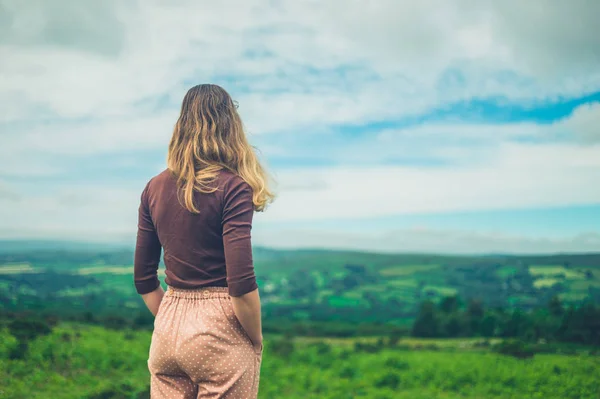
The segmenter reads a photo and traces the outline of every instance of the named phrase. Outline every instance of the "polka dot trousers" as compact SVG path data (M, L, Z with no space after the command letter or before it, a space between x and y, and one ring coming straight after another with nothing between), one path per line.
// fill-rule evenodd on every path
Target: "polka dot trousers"
M151 375L151 399L157 399L225 399L252 399L257 398L263 347L254 346L235 314L227 287L212 286L194 290L185 290L169 287L161 303L155 319L148 364Z

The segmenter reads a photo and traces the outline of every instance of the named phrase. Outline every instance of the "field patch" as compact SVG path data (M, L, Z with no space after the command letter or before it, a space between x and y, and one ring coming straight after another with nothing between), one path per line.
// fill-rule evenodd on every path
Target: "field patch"
M563 275L567 279L585 279L585 274L579 271L575 270L567 269L563 266L557 265L535 265L529 267L529 273L533 276L548 277L548 278L556 276Z
M369 284L365 285L359 286L357 290L363 292L369 291L374 292L383 292L387 290L387 286L380 284Z
M423 289L424 292L432 292L438 295L443 296L452 296L456 295L458 291L457 290L456 288L440 286L425 286Z
M600 281L594 280L582 280L578 281L574 281L569 284L569 286L572 290L579 291L586 291L591 287L596 288L600 288Z
M351 307L358 306L362 304L362 300L354 298L349 298L341 296L332 296L328 298L328 303L330 306L337 307Z
M585 300L588 297L586 292L584 291L582 292L568 292L559 294L559 298L562 300L567 301L577 302Z
M424 272L434 270L439 268L440 266L436 264L435 265L427 264L422 265L401 265L390 267L385 268L379 270L380 275L387 277L406 276L411 275L418 272Z
M107 274L122 275L133 274L133 266L96 266L94 267L87 267L78 269L76 273L80 275ZM163 276L166 274L162 268L158 270L158 276Z
M109 266L98 266L96 267L90 267L82 268L77 271L77 274L83 275L100 274L133 274L133 267Z
M554 278L540 278L542 279L538 279L533 283L534 287L539 289L544 288L548 288L553 286L558 283L562 282L562 280Z
M496 274L501 278L506 278L512 276L517 273L517 268L512 266L504 266L498 269Z
M418 282L416 280L412 279L400 279L396 280L391 280L387 282L387 284L392 286L404 288L406 287L415 288L418 286Z
M20 274L25 273L36 273L40 271L35 269L28 263L10 263L6 264L0 265L0 275Z

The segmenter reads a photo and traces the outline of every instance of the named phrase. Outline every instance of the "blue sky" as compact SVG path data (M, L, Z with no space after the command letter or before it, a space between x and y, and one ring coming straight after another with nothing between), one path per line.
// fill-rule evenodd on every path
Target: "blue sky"
M132 242L140 191L149 178L164 169L166 149L184 92L194 84L210 82L224 86L237 101L249 138L273 176L278 199L265 213L255 215L254 244L272 247L326 247L398 252L418 251L450 253L600 251L600 52L600 32L594 17L600 13L600 2L559 2L543 10L517 1L487 2L429 0L417 3L386 0L318 1L264 0L211 2L184 0L168 3L154 1L56 2L51 6L42 1L0 3L0 166L0 238L72 239L108 242Z

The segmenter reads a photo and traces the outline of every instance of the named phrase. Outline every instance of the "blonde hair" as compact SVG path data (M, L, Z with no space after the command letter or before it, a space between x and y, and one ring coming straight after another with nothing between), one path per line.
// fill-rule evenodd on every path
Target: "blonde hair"
M237 111L237 105L226 91L218 85L202 84L191 88L186 94L182 103L181 112L175 127L169 146L167 161L167 166L177 179L180 189L180 201L190 212L200 213L194 202L194 191L209 193L216 191L218 187L209 187L210 183L214 182L220 170L226 169L239 176L250 185L253 191L253 201L256 211L263 211L276 196L270 191L267 181L269 177L257 158L254 147L248 143L240 116Z

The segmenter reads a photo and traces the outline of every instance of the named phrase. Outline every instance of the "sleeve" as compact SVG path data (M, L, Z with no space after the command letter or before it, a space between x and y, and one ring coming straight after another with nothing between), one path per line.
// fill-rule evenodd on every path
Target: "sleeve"
M244 180L234 182L225 191L222 221L223 231L223 242L225 257L228 287L230 296L241 296L258 288L256 280L253 262L251 242L251 232L254 209L252 189Z
M148 200L148 183L142 193L141 200L138 212L138 227L134 259L134 280L136 289L139 294L146 294L151 292L158 288L160 284L157 276L158 272L158 266L160 261L161 247L154 225L150 216Z

